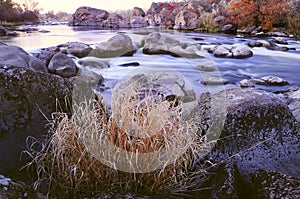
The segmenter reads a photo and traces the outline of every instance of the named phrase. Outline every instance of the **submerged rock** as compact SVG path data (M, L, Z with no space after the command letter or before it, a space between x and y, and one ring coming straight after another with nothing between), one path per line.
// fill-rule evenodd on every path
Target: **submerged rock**
M133 46L132 41L130 37L124 34L117 34L111 38L106 42L101 43L97 45L95 49L94 49L90 52L89 56L92 56L100 58L118 57L121 56L132 56L135 50Z

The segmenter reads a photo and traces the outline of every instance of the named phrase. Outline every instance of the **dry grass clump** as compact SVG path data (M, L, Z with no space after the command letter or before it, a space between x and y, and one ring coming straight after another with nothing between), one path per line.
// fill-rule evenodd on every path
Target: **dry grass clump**
M196 176L194 172L194 161L201 151L201 143L203 138L197 134L197 124L193 121L182 118L182 105L174 100L169 101L151 89L142 91L132 87L128 87L121 92L114 92L112 99L112 114L108 119L100 103L93 100L87 100L75 106L73 115L70 119L66 114L61 113L54 115L49 136L39 150L35 150L37 141L30 144L28 153L32 158L32 162L28 165L36 165L37 169L38 179L35 184L35 188L46 186L50 196L59 197L92 196L99 192L106 191L120 193L128 192L149 194L158 193L173 193L187 190L194 185Z

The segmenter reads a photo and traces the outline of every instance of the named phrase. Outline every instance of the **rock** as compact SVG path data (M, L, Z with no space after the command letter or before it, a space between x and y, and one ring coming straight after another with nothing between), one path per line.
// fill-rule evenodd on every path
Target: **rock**
M58 47L60 52L65 53L71 54L79 58L85 57L89 55L89 54L93 49L87 44L80 42L67 42L69 43L59 45L56 47ZM57 53L57 50L53 50L56 51Z
M202 84L207 85L224 85L229 83L229 81L225 79L218 77L208 77L201 81Z
M132 56L134 52L134 49L131 38L128 36L124 34L117 34L111 38L106 42L101 43L96 46L96 49L92 50L89 56L92 56L102 58L114 57L125 56Z
M265 40L254 40L256 41L252 41L248 43L248 46L253 47L264 47L269 48L271 47L271 43Z
M256 26L249 26L244 29L242 30L237 30L237 33L247 34L251 34L256 28Z
M145 17L145 13L142 8L136 7L134 7L133 10L133 16L138 16Z
M5 27L1 26L0 27L0 36L6 36L8 31Z
M25 183L23 182L18 182L5 177L2 175L0 175L0 197L1 199L18 198L41 198L43 197L39 197L37 192L33 190L34 189L29 186L25 185Z
M51 31L43 29L38 31L41 33L49 33Z
M271 37L288 37L288 35L282 32L269 32L265 34L268 36Z
M164 8L165 4L163 3L158 3L152 2L151 6L150 7L147 12L147 15L150 15L159 14L162 9Z
M118 66L127 67L131 66L135 67L140 66L140 63L138 62L128 62L130 63L126 63L118 65Z
M286 39L282 37L276 37L274 38L273 39L273 40L275 43L280 44L287 45L288 43Z
M243 89L231 89L222 91L204 98L200 101L199 116L194 118L200 118L199 124L201 124L202 131L207 135L208 142L213 143L213 139L217 143L209 150L207 155L202 159L211 161L212 165L222 162L226 164L235 164L242 177L250 181L251 175L260 169L267 170L275 170L283 174L294 176L296 178L300 178L300 170L299 163L300 161L299 124L296 120L286 104L278 98L275 94L252 88L245 88Z
M111 28L115 29L120 28L130 28L130 25L129 24L125 22L124 18L120 15L116 13L111 13L105 21L103 21L103 25L102 26L106 28Z
M300 183L299 179L293 177L288 175L285 175L275 171L273 171L257 170L253 175L252 179L254 187L254 192L256 196L256 198L300 198Z
M211 51L214 55L216 57L233 58L245 58L252 57L253 55L253 53L249 47L242 44L240 45L228 45L224 44L222 45L216 46L211 49Z
M222 23L224 23L222 22L226 19L225 18L224 16L218 16L214 18L214 24L218 25Z
M196 58L201 56L196 53L198 49L197 45L192 45L188 46L184 43L182 43L178 40L177 40L170 36L156 32L152 33L144 38L141 42L141 46L143 46L143 53L152 55L155 54L166 54L171 55L177 57Z
M88 57L84 58L78 61L78 64L82 65L80 66L88 67L92 69L105 69L110 67L109 63L108 62L98 58L94 57Z
M300 90L296 90L298 91L295 91L289 94L289 101L288 105L293 114L299 123L300 123Z
M35 57L39 59L47 66L49 65L50 61L52 58L56 53L57 52L54 52L46 50L42 50L42 51L36 54L34 54Z
M88 25L86 26L98 25L102 26L104 21L109 17L109 13L107 11L99 9L83 6L84 7L79 7L76 11L72 16L72 19L69 24L71 25L78 26L83 26Z
M255 40L257 41L252 41L248 43L248 46L253 47L265 47L270 50L285 51L289 50L290 49L286 47L282 47L278 46L273 42L269 42L265 40Z
M215 66L205 65L200 64L200 65L197 66L197 67L200 71L211 72L216 70L216 67Z
M222 30L223 33L230 34L235 34L236 31L233 25L231 24L227 24L223 26L221 30Z
M150 90L155 95L161 95L166 99L170 98L174 98L180 100L184 103L194 101L196 100L196 95L193 89L186 81L187 81L183 76L176 73L160 72L145 74L139 74L135 75L129 79L124 81L119 81L118 85L115 88L115 92L120 92L130 85L138 89L139 93L140 91L142 97L145 93L145 92Z
M260 80L254 79L253 78L254 83L263 85L278 86L288 85L289 84L288 81L285 80L279 77L275 76L265 76L259 79Z
M252 57L253 55L253 53L249 47L245 45L239 45L234 47L233 47L231 51L232 51L233 58L243 58Z
M47 119L51 120L51 113L59 111L70 113L71 108L65 102L71 99L72 92L71 90L73 86L68 79L64 79L58 76L32 70L26 67L4 66L0 66L0 116L0 148L1 152L0 159L0 172L13 178L22 176L29 180L26 169L20 170L28 162L26 155L22 155L22 159L20 159L21 152L26 149L26 140L33 136L42 140L47 133L47 129L45 127L50 123Z
M56 74L60 76L65 78L69 78L77 75L77 67L73 60L69 57L66 55L62 53L56 53L52 58L48 66L48 71L53 74Z
M174 29L191 30L195 29L197 26L197 14L188 10L183 10L185 11L181 11L178 13L177 14L175 18L175 24Z
M244 88L247 87L255 87L254 83L253 82L253 81L246 79L244 79L240 81L239 84L240 86Z
M136 28L147 27L149 25L147 21L144 17L138 16L133 16L132 18L131 16L131 20L130 23L132 28Z
M21 48L16 46L0 45L0 65L9 66L19 66L28 68L39 71L46 72L47 72L47 68L45 64L40 60L30 55Z

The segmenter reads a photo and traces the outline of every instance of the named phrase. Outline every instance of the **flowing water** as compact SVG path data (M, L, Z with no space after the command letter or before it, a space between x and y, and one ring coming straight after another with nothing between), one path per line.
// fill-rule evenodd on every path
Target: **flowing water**
M290 84L286 86L263 86L259 85L255 86L271 91L275 91L284 89L290 86L300 86L300 78L298 77L300 73L300 40L288 38L288 47L296 49L285 52L268 50L262 47L252 49L254 56L250 58L244 59L217 58L205 51L199 52L207 58L192 59L178 58L166 55L145 55L139 50L135 53L133 57L124 57L109 59L110 68L102 70L96 69L91 69L104 76L108 84L110 79L117 80L127 75L149 71L175 71L184 75L195 88L196 93L199 94L208 89L212 92L216 89L216 91L224 88L219 86L208 87L201 84L200 80L205 76L220 76L230 82L225 88L234 87L238 87L238 82L243 79L258 78L269 75L278 76L288 81ZM5 43L22 47L26 51L33 53L40 49L73 41L83 42L89 44L96 44L107 40L119 32L123 32L129 35L136 46L139 42L148 32L157 31L167 33L182 41L200 44L201 49L206 49L213 45L220 44L226 44L247 43L258 38L237 38L231 35L217 34L208 34L189 32L155 30L147 29L115 30L100 30L95 27L71 27L62 25L56 26L38 26L34 27L28 26L24 26L18 27L18 37L1 37L0 40ZM204 72L197 69L197 65L214 65L218 70L214 72ZM140 63L140 67L120 67L119 64L135 61ZM37 30L48 30L48 33L42 33ZM111 84L116 84L113 80ZM266 38L270 40L273 38Z

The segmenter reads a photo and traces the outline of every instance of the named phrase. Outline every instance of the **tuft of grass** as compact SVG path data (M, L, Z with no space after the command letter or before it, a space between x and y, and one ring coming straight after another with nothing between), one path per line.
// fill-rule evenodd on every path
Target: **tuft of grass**
M182 104L176 100L168 100L162 95L150 88L146 90L128 85L124 90L116 89L112 98L112 114L107 117L102 101L86 100L78 104L74 104L74 112L71 118L63 113L53 114L49 135L43 143L34 140L29 144L27 152L33 160L27 166L35 165L38 178L35 183L35 189L47 188L46 191L50 197L83 197L94 196L100 192L113 192L120 193L129 192L150 195L160 193L174 193L187 191L199 182L199 171L195 171L194 162L203 150L202 143L205 138L199 135L197 123L193 120L184 118ZM36 147L38 143L40 147Z

